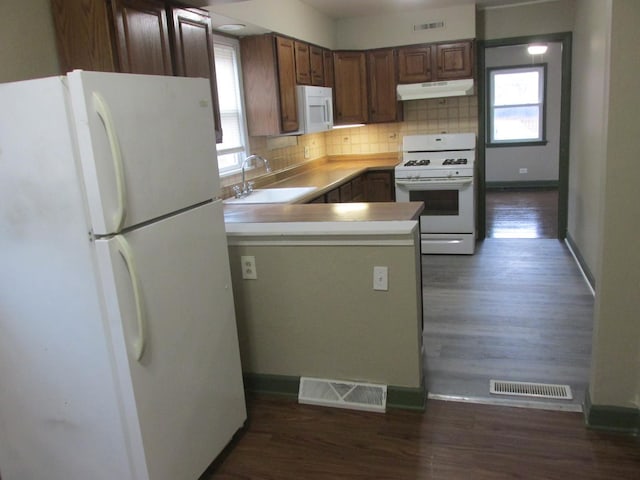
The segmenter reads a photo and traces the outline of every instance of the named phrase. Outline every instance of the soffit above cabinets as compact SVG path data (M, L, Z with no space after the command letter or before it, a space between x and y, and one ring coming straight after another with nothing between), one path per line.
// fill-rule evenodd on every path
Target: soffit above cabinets
M336 19L359 17L385 14L398 12L398 10L422 10L432 8L436 9L463 5L476 4L478 9L497 7L509 6L526 3L532 3L532 0L347 0L299 0L330 17Z

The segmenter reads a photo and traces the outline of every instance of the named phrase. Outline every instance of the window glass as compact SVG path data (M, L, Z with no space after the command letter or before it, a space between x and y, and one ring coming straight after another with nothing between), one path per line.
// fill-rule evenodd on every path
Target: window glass
M530 67L499 69L492 69L489 76L490 92L489 124L490 143L537 142L544 140L544 97L545 69L544 64Z
M219 173L227 173L238 169L248 150L245 118L243 106L239 64L239 46L237 40L224 37L214 36L214 53L221 122L223 134L223 142L217 145Z

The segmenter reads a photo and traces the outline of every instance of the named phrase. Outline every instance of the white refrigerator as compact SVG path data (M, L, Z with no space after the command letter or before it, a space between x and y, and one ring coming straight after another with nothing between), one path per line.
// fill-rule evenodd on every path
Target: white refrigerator
M76 71L63 76L0 85L0 477L4 480L46 479L51 480L188 480L198 478L246 420L246 414L225 229L219 187L212 108L208 80Z

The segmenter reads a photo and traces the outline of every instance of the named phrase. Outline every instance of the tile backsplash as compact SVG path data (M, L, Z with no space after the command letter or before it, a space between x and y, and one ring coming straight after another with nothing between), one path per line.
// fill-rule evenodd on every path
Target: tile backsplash
M395 152L400 151L402 147L402 139L403 135L422 134L451 133L477 133L478 127L478 109L476 96L466 96L404 102L404 121L384 124L372 124L356 128L334 130L325 134L326 141L327 155L338 155Z
M401 151L403 135L418 134L457 133L478 133L478 115L477 96L464 96L403 102L404 120L400 122L367 125L360 127L338 129L327 132L293 137L292 145L273 148L273 142L268 141L267 137L250 137L251 153L268 158L273 172L285 170L325 156L359 154L371 154ZM238 174L222 177L223 196L229 196L231 186L240 182L242 177ZM263 176L265 172L261 167L246 173L248 179ZM305 158L305 147L308 147L308 158Z

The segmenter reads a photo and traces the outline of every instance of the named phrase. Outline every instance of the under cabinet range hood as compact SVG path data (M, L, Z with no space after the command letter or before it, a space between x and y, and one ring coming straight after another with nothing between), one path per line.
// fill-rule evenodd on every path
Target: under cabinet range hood
M402 101L411 100L437 98L456 96L461 96L472 95L474 91L474 83L473 79L464 79L460 80L456 80L433 82L409 84L401 84L397 86L397 99Z

